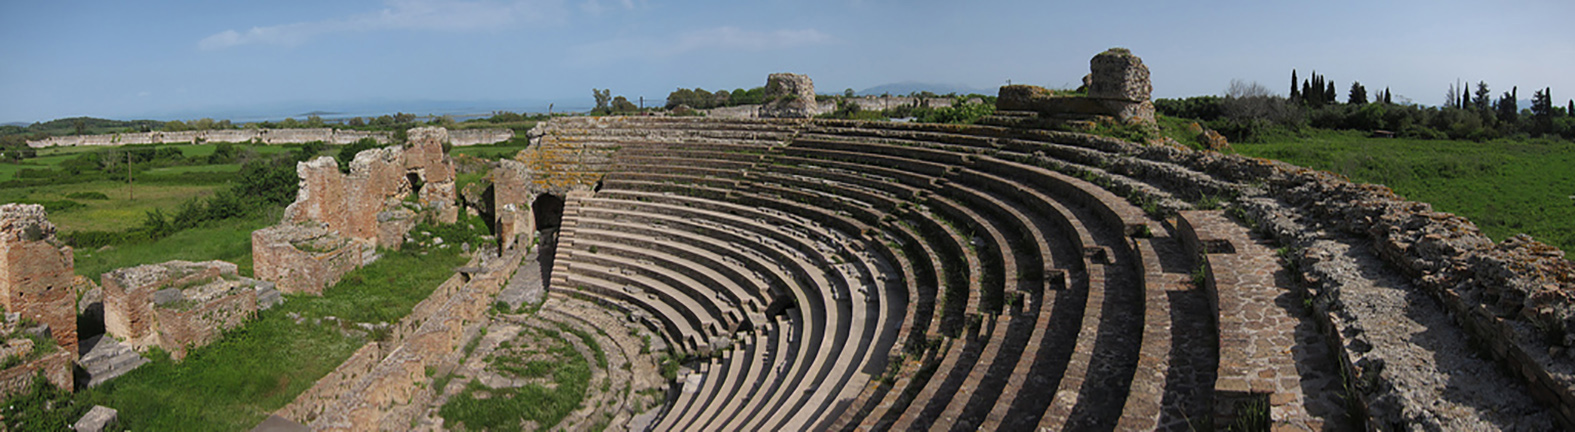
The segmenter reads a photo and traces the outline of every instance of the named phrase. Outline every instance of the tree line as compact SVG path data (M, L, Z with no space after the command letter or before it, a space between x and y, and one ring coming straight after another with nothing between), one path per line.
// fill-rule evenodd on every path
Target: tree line
M1488 83L1479 81L1472 92L1468 84L1450 84L1445 95L1446 103L1440 106L1428 106L1396 101L1388 87L1369 94L1367 87L1354 80L1346 91L1344 103L1338 100L1336 83L1315 71L1308 77L1300 77L1294 69L1291 73L1290 97L1281 97L1259 84L1233 81L1224 96L1202 96L1179 99L1159 99L1155 101L1156 110L1163 115L1199 120L1234 141L1256 141L1277 133L1292 133L1305 127L1369 131L1388 131L1397 136L1426 139L1451 139L1486 140L1500 138L1559 137L1575 140L1575 99L1562 106L1555 104L1550 86L1534 91L1531 106L1524 109L1518 106L1518 87L1512 87L1495 99Z

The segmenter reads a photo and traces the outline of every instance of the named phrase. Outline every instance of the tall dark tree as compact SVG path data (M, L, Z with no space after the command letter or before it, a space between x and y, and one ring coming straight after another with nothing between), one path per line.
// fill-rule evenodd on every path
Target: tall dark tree
M1570 116L1575 116L1575 98L1569 101L1568 107L1565 113Z
M1348 104L1360 105L1368 103L1367 93L1364 87L1358 82L1353 81L1353 83L1348 94Z
M1552 122L1554 115L1554 109L1551 97L1551 87L1534 92L1532 102L1531 111L1533 115L1534 124L1533 129L1534 134L1541 135L1552 131Z
M1497 104L1498 116L1500 120L1512 125L1518 120L1519 109L1517 100L1518 87L1512 87L1512 91L1503 93Z
M1474 108L1481 112L1486 112L1490 110L1491 106L1491 93L1487 84L1483 81L1479 81L1472 104Z
M610 89L597 89L593 88L593 95L596 104L593 111L601 113L605 113L610 110L609 105L612 99L610 95Z
M1387 86L1384 91L1383 102L1385 104L1392 104L1392 94Z
M1298 90L1298 85L1297 72L1293 69L1291 79L1290 100L1294 102L1300 100L1300 94Z
M1334 103L1337 93L1334 81L1329 81L1325 90L1323 100L1324 103Z

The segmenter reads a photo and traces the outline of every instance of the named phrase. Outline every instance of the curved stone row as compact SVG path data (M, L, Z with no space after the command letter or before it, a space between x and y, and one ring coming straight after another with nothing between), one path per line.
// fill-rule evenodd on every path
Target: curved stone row
M1552 427L1555 416L1519 379L1497 372L1493 360L1462 351L1468 330L1372 249L1372 239L1321 224L1313 187L1329 188L1323 178L1275 164L1058 132L993 127L812 120L731 120L645 117L554 119L532 134L609 151L606 173L595 191L568 194L550 293L592 299L640 319L689 362L654 427L659 430L985 430L1185 429L1250 420L1261 411L1276 428L1311 429L1416 423L1445 428L1506 429ZM1378 321L1383 313L1409 317L1416 324L1391 332ZM1222 200L1232 211L1195 210Z

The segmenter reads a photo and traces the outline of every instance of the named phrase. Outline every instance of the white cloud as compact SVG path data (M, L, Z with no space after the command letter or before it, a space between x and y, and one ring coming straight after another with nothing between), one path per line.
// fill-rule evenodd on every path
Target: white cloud
M586 0L579 5L583 11L591 15L599 15L603 13L614 9L614 6L604 6L601 0ZM636 4L635 0L611 0L616 2L621 9L626 10L631 10L636 8ZM640 0L641 6L644 6L644 0Z
M761 31L746 30L729 26L688 32L664 39L642 38L621 38L582 45L572 48L572 58L580 64L597 64L626 59L643 58L651 59L672 57L699 50L767 51L830 43L835 39L816 29Z
M561 0L517 0L507 1L485 0L470 1L456 0L385 0L386 7L378 11L356 15L345 18L256 27L244 31L226 30L204 38L197 43L200 49L213 50L249 44L297 45L319 35L344 32L391 30L471 31L501 28L521 22L538 22L556 19L562 14Z

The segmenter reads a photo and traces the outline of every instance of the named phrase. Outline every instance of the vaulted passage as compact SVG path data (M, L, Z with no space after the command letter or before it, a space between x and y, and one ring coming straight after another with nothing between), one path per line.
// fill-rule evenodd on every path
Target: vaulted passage
M535 220L535 225L538 231L556 230L561 224L563 215L564 203L564 198L550 194L542 194L532 203L531 207Z

